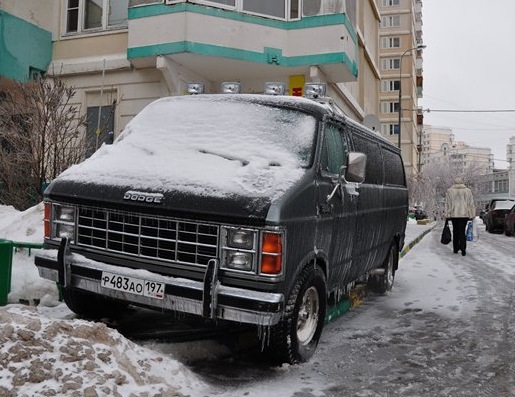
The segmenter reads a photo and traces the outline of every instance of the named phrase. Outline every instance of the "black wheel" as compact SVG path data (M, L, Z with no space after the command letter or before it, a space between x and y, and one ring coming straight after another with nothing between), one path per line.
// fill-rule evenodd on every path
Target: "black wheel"
M93 319L100 319L100 318L117 316L121 315L128 305L127 303L121 302L105 297L73 288L66 288L62 287L62 293L63 299L68 308L78 315L82 317Z
M270 338L270 343L267 349L275 361L282 363L286 362L292 364L308 361L314 353L318 344L324 324L326 311L327 298L325 274L318 266L309 265L303 271L298 278L289 296L283 317L279 323L272 328Z
M372 277L369 283L373 290L379 293L385 293L392 290L394 282L395 272L397 267L398 261L398 251L395 243L390 246L388 254L381 269L384 271L382 274L376 275Z

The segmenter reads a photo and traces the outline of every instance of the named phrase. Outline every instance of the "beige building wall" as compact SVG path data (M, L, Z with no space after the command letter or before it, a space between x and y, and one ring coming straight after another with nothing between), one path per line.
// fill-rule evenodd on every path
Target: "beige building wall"
M66 32L66 6L68 2L64 0L3 0L2 5L11 12L52 32L53 40L53 61L48 70L49 75L57 75L76 90L75 103L85 115L89 107L105 107L115 105L114 122L114 132L117 136L132 118L147 104L158 98L177 93L170 90L170 73L155 60L147 65L131 61L126 57L130 46L130 28L136 29L139 19L123 25L106 27L95 30ZM379 55L379 27L380 19L379 0L365 0L349 4L347 11L349 19L355 26L358 38L358 49L351 47L345 35L336 35L346 46L349 56L356 57L359 68L358 78L351 82L329 83L328 91L342 107L350 117L372 128L379 129L379 86L380 78ZM328 81L326 72L313 65L305 76L307 81ZM172 72L178 71L183 80L192 81L188 70L173 64ZM255 81L248 79L243 82L257 91L262 87L262 78ZM294 50L301 45L305 46L305 40L294 40L288 50ZM308 37L310 41L320 44L320 36L316 34ZM284 78L286 82L293 71L284 70ZM291 34L308 34L299 29ZM335 28L319 27L317 32ZM337 2L345 10L345 0ZM138 2L131 0L127 3L132 6ZM136 34L145 35L146 29ZM335 65L339 70L343 66ZM175 15L169 14L168 19Z
M432 162L443 161L447 162L458 172L462 172L469 167L477 167L478 174L488 174L493 172L494 163L493 160L493 155L490 148L483 148L470 146L464 142L455 140L451 129L447 127L437 127L428 125L424 125L423 132L422 147L422 156L423 160L422 167L430 165Z
M379 0L379 6L381 14L380 43L380 68L381 72L380 107L381 133L392 142L399 146L399 111L401 111L400 140L403 158L408 175L413 175L417 173L421 162L418 149L421 143L417 116L418 98L422 96L422 50L416 48L422 45L422 0ZM402 97L399 105L399 90L401 91Z
M57 26L57 22L54 16L59 14L60 2L55 0L2 0L0 5L3 10L21 19L23 19L48 31L55 32Z
M359 47L358 52L358 60L359 70L357 82L342 83L336 84L343 95L335 93L336 95L345 96L344 103L346 113L352 118L370 128L378 131L380 127L379 114L379 85L380 81L379 58L379 29L380 15L376 0L364 0L357 3L357 31Z

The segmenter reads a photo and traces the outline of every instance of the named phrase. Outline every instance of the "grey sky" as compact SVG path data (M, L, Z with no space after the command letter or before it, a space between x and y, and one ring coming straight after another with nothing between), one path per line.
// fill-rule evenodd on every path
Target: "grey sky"
M423 0L423 41L427 47L424 51L424 82L423 97L418 104L425 109L470 110L515 110L515 22L515 0ZM472 146L492 148L497 168L506 168L506 152L506 146L511 136L515 136L515 113L445 113L433 111L424 113L424 123L436 126L451 127L456 138Z

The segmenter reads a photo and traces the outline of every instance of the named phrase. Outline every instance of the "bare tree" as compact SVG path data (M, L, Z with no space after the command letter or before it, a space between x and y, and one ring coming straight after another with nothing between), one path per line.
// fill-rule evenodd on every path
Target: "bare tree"
M16 83L13 88L3 93L4 97L0 104L0 183L0 199L3 204L12 205L19 209L24 209L41 200L43 187L63 171L84 158L84 134L82 128L85 123L85 115L81 115L77 106L73 104L75 89L66 85L63 81L56 77L50 78L43 77L38 80L26 83Z
M456 177L461 177L466 185L471 189L477 203L484 192L484 184L481 182L484 171L480 164L471 161L466 167L461 167L457 168L445 160L430 163L424 166L421 172L410 179L408 182L410 197L410 205L419 204L423 205L429 215L440 216L444 206L447 189L453 184Z

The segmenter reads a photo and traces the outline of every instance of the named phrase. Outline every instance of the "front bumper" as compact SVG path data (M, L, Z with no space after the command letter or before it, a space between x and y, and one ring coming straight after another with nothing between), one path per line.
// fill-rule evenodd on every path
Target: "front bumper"
M280 320L284 306L284 294L263 292L225 286L218 281L218 262L212 259L205 273L203 282L199 281L161 275L144 270L124 268L88 259L81 255L69 253L65 242L59 250L42 250L35 257L35 262L40 276L66 287L76 288L137 305L149 307L159 310L169 310L196 315L212 319L220 319L242 323L247 323L267 326L274 325ZM165 284L165 291L163 299L159 299L106 288L101 285L102 271Z

